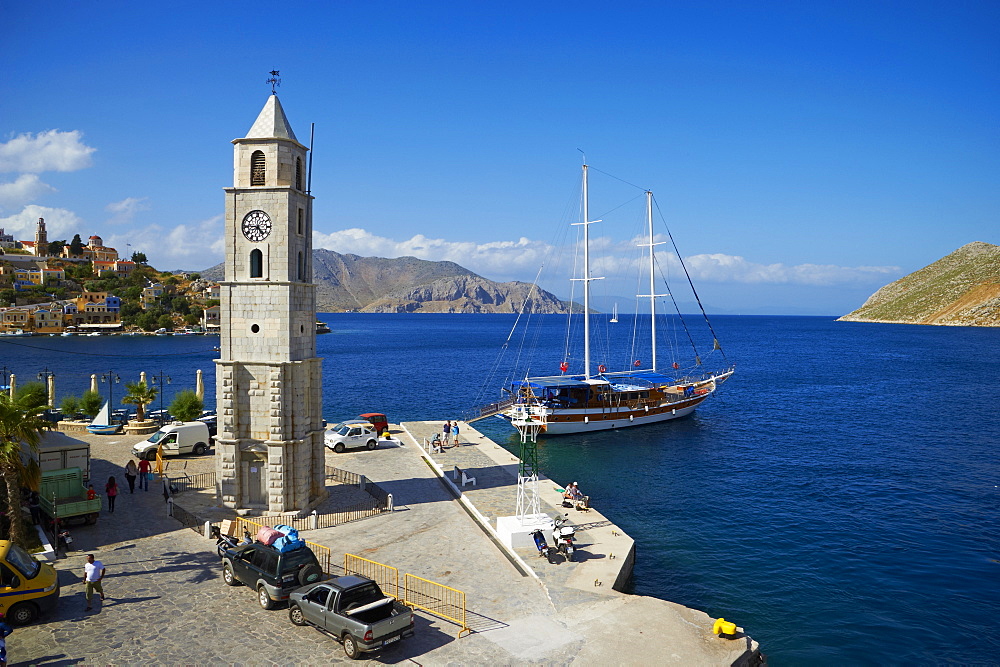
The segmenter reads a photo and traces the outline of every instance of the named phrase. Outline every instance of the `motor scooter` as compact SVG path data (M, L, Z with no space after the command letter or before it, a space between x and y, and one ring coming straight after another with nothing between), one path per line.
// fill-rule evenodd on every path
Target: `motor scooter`
M546 557L550 564L555 562L554 558L557 552L557 548L548 546L544 537L543 530L539 528L530 533L540 556Z
M217 551L220 557L224 556L226 550L231 549L244 544L250 544L253 540L248 530L244 528L244 537L242 541L238 541L236 537L221 534L219 527L213 526L211 530L212 534L216 539Z
M571 562L574 560L575 548L573 541L575 537L575 527L567 525L568 521L568 515L565 517L556 519L554 525L554 538L557 550L565 556L567 562Z

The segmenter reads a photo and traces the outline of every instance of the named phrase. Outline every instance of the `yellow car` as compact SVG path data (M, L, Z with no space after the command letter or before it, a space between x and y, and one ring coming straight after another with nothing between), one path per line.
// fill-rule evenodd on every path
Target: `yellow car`
M21 547L10 541L0 540L0 609L11 624L20 625L30 623L41 613L47 612L54 608L58 600L60 590L56 570L52 565L38 561Z

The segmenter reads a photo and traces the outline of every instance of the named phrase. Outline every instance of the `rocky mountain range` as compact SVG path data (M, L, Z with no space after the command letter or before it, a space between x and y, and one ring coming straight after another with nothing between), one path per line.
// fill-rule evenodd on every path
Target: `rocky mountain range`
M411 312L446 313L517 313L527 299L526 310L537 313L562 314L568 312L569 304L549 293L522 282L497 283L484 278L453 262L421 260L413 257L385 258L341 254L327 249L314 249L313 254L313 279L317 286L317 311L322 312L342 312L349 311L387 313ZM222 280L224 273L223 263L200 272L202 277L211 280Z
M871 296L862 307L840 318L840 321L905 323L962 326L1000 326L1000 246L973 241L943 258L880 289Z

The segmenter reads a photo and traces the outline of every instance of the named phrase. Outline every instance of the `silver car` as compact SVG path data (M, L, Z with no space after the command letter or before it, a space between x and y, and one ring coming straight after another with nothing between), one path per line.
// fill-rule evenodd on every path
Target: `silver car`
M375 428L370 422L363 420L350 420L338 424L329 429L325 435L325 446L340 454L349 448L367 447L370 451L378 446L377 434Z

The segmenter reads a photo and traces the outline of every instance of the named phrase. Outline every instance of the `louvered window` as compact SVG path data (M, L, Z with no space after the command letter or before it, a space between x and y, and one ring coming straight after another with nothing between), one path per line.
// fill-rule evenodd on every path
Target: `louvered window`
M303 185L302 162L301 158L296 158L295 186L295 188L301 191L304 191Z
M261 186L265 185L266 170L265 169L265 157L263 151L255 151L251 157L251 186Z

